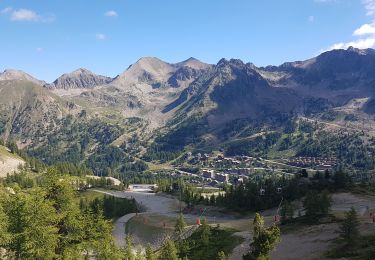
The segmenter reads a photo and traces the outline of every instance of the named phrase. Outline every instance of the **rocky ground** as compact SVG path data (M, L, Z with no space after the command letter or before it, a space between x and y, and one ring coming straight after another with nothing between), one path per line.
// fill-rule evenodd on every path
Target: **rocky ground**
M8 173L9 174L10 174L18 170L19 165L23 165L24 163L24 161L20 158L10 153L4 147L0 146L0 177L6 177Z

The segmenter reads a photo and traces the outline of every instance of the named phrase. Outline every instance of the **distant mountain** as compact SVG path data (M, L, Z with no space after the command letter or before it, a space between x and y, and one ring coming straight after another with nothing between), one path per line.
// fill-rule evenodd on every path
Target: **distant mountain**
M63 89L67 90L68 89L89 88L93 88L100 85L104 85L110 83L112 80L112 78L104 76L94 74L94 73L86 69L80 68L70 73L64 74L57 79L51 84L46 85L47 88L54 89Z
M48 132L59 127L62 118L68 114L70 110L74 110L74 104L69 108L68 103L57 96L53 94L43 87L31 81L17 80L12 80L0 81L0 135L6 138L11 136L19 140L24 140L25 145L30 142L37 141L39 137L45 137Z
M29 81L34 83L38 85L43 85L46 83L43 81L39 80L24 72L20 70L8 69L7 69L3 71L5 72L0 73L0 81L12 80L25 81Z
M298 112L302 104L302 98L293 90L285 88L274 88L249 64L245 64L240 60L230 60L222 59L211 71L200 78L188 87L180 96L174 107L180 107L177 113L177 117L186 118L190 115L206 115L210 126L216 127L219 125L241 118L250 118L257 119L278 114ZM168 109L173 109L170 105ZM187 116L180 116L184 114Z
M113 81L106 85L80 93L71 99L80 100L81 103L87 102L98 107L110 107L116 110L120 110L123 115L129 117L137 116L145 119L149 121L152 128L156 128L164 125L169 118L174 115L171 113L167 114L162 112L163 108L177 99L181 92L189 86L195 80L206 73L213 66L208 64L203 63L196 59L192 58L182 62L174 64L167 63L157 58L150 57L146 57L140 59L121 74L116 77Z
M213 67L213 66L202 62L194 58L190 58L182 62L175 64L175 66L177 69L173 74L168 80L168 84L174 87L178 87L184 83L190 83L205 73L211 68Z
M124 86L128 86L138 84L145 84L150 85L159 84L162 82L166 82L169 76L173 73L174 69L172 65L161 60L157 58L150 57L146 57L140 59L121 74L116 77L112 83L113 85Z
M114 79L97 75L85 69L81 69L63 75L51 84L47 85L23 72L8 70L0 74L1 91L0 104L0 111L4 111L5 125L2 131L8 135L29 136L36 128L53 127L55 119L63 118L62 114L71 114L70 109L82 110L96 117L105 117L117 123L126 118L141 118L147 125L149 131L167 126L163 131L180 128L189 132L190 120L204 124L199 130L203 135L215 130L218 134L221 128L230 126L239 121L274 124L275 121L281 122L286 118L298 115L311 116L344 106L355 99L361 99L361 102L353 102L349 104L359 104L356 111L374 114L375 64L375 51L371 49L363 50L351 48L345 50L331 50L309 60L285 63L279 66L257 67L253 64L234 59L228 60L222 59L215 65L206 64L194 58L172 64L153 57L141 58ZM33 112L43 122L36 125ZM354 111L354 105L349 105L343 109Z
M163 113L173 113L173 117L169 120L159 141L160 148L167 152L184 149L186 145L192 145L198 148L207 146L211 147L233 139L237 135L244 137L252 133L258 133L253 129L261 129L266 126L272 129L285 124L297 116L302 116L311 118L322 117L331 120L339 119L348 120L362 118L369 121L368 115L362 113L374 114L375 66L375 51L371 49L363 50L351 48L347 50L335 50L324 53L314 58L305 61L286 63L280 66L271 66L263 68L259 68L250 63L245 64L240 60L220 60L217 64L193 81L179 96L176 100L164 107Z
M209 64L206 64L194 58L189 58L188 60L175 64L171 64L154 57L146 57L140 59L121 74L116 77L112 83L113 85L122 86L132 86L140 84L147 86L151 86L151 88L158 88L164 86L178 87L184 85L184 83L199 76L204 71L211 67Z
M375 94L374 90L375 84L375 50L371 49L362 50L350 47L346 50L334 50L326 52L314 58L304 61L284 63L280 66L269 66L265 68L259 68L258 70L261 75L268 80L271 85L278 87L292 88L297 90L304 95L308 95L327 98L339 103L343 104L353 98L358 97L363 97Z

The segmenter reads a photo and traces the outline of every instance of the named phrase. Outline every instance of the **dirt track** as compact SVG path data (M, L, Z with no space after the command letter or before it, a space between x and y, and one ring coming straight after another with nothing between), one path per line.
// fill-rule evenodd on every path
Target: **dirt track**
M282 233L281 242L271 256L271 259L281 260L286 259L324 259L323 255L331 246L334 239L338 236L337 232L339 228L338 223L330 223L318 225L301 227L283 234ZM375 212L375 199L372 197L355 195L348 193L337 193L332 196L332 214L341 217L353 206L357 211L363 224L361 228L362 233L375 232L375 225L370 223L369 212ZM169 197L146 193L103 191L97 191L119 197L134 198L147 209L143 214L147 215L154 214L171 218L178 214L179 205L178 200ZM242 255L248 251L252 236L251 231L251 218L236 219L231 216L214 218L221 226L235 228L243 231L235 233L237 235L243 237L244 241L234 249L230 259L242 259ZM118 244L122 246L125 236L125 223L131 219L135 214L129 214L116 221L115 226L114 235ZM266 223L270 224L275 210L271 209L261 213L265 217ZM193 222L197 215L185 215L185 218ZM209 221L213 221L213 217L208 217Z

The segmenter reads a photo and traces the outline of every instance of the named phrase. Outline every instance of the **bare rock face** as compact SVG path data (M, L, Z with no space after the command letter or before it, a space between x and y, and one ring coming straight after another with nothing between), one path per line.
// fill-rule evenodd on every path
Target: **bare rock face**
M151 86L151 89L157 88L161 86L179 87L186 82L196 78L202 74L206 70L212 66L202 62L194 58L190 58L182 62L173 64L165 62L157 58L151 57L145 57L140 59L132 65L124 72L116 77L112 83L113 84L119 86L128 87L136 85L146 85Z
M184 66L177 69L177 70L168 80L168 84L173 87L179 87L182 82L187 82L196 79L204 73L206 71L203 69L196 69L188 66Z
M0 73L0 81L12 80L25 81L29 81L41 86L45 84L45 82L37 79L26 73L20 70L8 69L7 69L3 71L5 72Z
M93 88L100 85L104 85L110 83L112 80L112 78L95 74L90 71L86 69L81 68L70 73L64 74L56 80L51 84L46 85L47 88L54 89L68 89L89 88Z
M259 68L261 74L267 79L272 78L277 80L271 80L273 85L285 87L292 87L299 90L317 95L327 96L327 92L350 92L350 94L357 92L365 93L373 91L373 83L375 80L375 51L372 49L357 49L350 46L347 50L339 49L330 51L323 53L316 57L305 61L291 62L285 63L278 67L274 66L270 66L265 68Z
M213 127L217 127L236 119L245 118L260 119L280 113L292 113L298 109L302 101L293 90L285 88L274 88L249 64L245 64L241 60L233 59L230 60L222 59L218 63L211 71L203 75L196 81L189 86L180 96L177 103L173 106L165 107L166 111L181 105L181 108L177 112L177 117L182 119L186 118L190 115L206 115L209 125Z

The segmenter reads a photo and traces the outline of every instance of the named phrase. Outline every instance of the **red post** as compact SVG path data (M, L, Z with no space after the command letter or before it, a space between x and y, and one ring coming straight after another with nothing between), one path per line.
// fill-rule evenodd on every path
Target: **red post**
M375 223L375 214L373 214L372 221L373 219L373 223Z
M197 225L201 225L200 218L197 218Z

